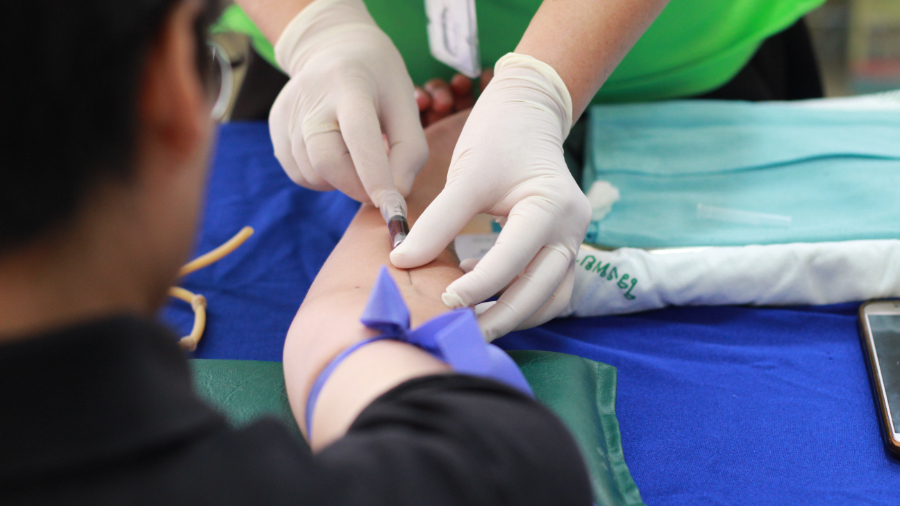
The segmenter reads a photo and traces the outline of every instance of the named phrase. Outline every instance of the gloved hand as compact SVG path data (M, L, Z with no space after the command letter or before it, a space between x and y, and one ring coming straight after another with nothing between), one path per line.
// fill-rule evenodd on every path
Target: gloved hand
M291 77L275 101L270 114L270 129L276 156L291 179L302 186L321 191L337 189L360 202L371 202L379 207L387 194L398 191L405 196L410 191L414 179L428 158L428 147L420 121L412 83L401 56L389 38L375 23L361 0L316 0L303 9L288 25L275 45L275 56L278 63ZM391 150L388 156L382 134L386 135Z
M453 153L445 187L414 225L407 239L391 253L391 261L396 267L411 268L430 262L449 244L476 213L488 213L506 221L495 245L474 268L449 286L441 298L449 307L462 307L479 303L508 287L496 303L479 315L479 323L486 338L492 340L514 329L537 325L554 317L567 305L573 289L574 260L590 220L591 206L568 170L564 160L562 144L573 124L571 99L564 83L550 66L528 56L511 53L500 59L495 66L495 76L478 100L463 129ZM464 268L471 267L471 262L464 262Z

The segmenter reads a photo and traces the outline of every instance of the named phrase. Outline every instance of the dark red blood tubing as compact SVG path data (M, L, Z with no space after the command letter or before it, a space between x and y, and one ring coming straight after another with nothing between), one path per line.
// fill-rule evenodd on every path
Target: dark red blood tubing
M388 225L391 239L392 249L395 248L404 241L409 232L409 228L407 220L403 216L395 215L390 218Z

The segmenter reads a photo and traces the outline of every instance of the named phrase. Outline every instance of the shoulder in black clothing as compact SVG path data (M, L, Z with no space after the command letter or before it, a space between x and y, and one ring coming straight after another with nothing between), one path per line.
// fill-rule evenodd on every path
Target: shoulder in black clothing
M430 376L404 383L378 399L359 415L346 437L314 456L283 425L271 419L237 430L193 394L188 365L172 334L155 323L122 316L0 345L0 406L4 406L0 422L0 504L287 504L484 505L590 504L590 486L577 449L563 425L549 411L511 388L488 380L457 375Z

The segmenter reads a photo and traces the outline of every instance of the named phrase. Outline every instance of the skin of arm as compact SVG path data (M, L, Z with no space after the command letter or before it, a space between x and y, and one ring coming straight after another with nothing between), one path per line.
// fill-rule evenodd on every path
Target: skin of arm
M553 67L566 85L572 98L574 119L580 117L590 101L608 77L667 4L669 0L545 0L535 15L514 52L531 56ZM274 45L292 18L313 0L235 0Z
M307 396L316 377L337 354L358 341L374 336L374 332L364 327L359 320L380 267L387 265L410 310L412 329L448 310L440 298L447 285L462 275L455 253L449 248L428 265L409 270L391 267L389 256L391 250L387 227L378 209L368 205L363 205L315 279L288 332L284 350L284 368L287 391L292 410L304 434L308 434L305 422ZM345 359L329 378L320 394L315 407L311 448L318 450L342 436L362 410L377 397L403 382L420 376L451 372L447 365L416 347L387 339L364 346ZM437 123L425 130L431 155L416 180L407 202L409 220L411 224L444 186L452 151L468 113L463 112Z
M234 0L257 26L265 37L274 44L276 43L289 22L313 0Z
M571 96L573 105L573 121L577 119L608 77L667 4L669 0L545 0L532 20L514 52L531 56L553 67L566 85Z

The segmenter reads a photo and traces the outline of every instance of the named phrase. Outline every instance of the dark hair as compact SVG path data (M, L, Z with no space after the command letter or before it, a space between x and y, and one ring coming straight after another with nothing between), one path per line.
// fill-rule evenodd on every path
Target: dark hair
M0 141L4 147L0 154L0 255L66 223L80 208L92 189L101 181L116 178L127 180L131 173L136 139L137 100L146 54L156 39L166 17L181 0L28 0L5 3L3 16L9 21L0 33L4 54L3 75L0 79ZM206 30L218 12L217 0L205 0L206 8L195 24L198 66L211 65L205 46Z

